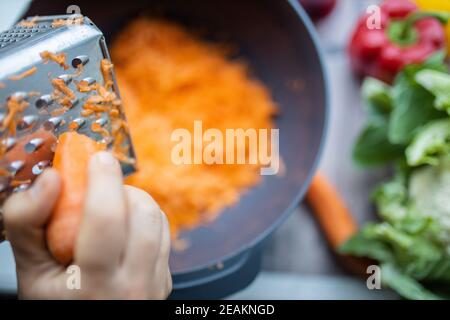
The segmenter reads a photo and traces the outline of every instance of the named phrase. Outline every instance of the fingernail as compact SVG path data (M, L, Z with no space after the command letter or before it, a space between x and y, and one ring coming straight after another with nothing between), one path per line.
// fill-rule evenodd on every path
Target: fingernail
M111 153L107 152L99 152L94 156L96 160L99 164L109 166L116 165L117 160L114 157Z

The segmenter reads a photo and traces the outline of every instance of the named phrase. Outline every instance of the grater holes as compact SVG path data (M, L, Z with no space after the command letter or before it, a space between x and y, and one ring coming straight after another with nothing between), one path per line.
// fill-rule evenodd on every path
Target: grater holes
M81 55L74 58L71 63L73 67L74 68L78 68L79 65L84 65L89 61L89 57L86 55Z
M9 30L0 33L0 48L4 48L11 44L14 44L28 38L48 30L48 26L44 24L40 24L33 27L28 27L16 26Z

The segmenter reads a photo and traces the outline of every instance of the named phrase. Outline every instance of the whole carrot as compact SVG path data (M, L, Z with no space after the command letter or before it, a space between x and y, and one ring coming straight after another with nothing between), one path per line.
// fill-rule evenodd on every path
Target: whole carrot
M340 195L321 173L317 173L313 179L306 196L306 201L313 211L320 225L323 230L328 241L333 248L336 249L357 232L358 226Z
M313 179L306 196L306 201L312 210L316 218L330 245L335 252L339 252L339 247L357 232L358 228L357 224L348 208L336 189L331 184L321 173L317 173ZM368 266L375 263L368 259L356 257L338 255L338 259L347 270L355 274L363 276L367 276L366 270Z
M50 251L56 260L62 264L67 265L73 260L74 247L82 215L83 206L87 185L87 172L89 159L95 153L103 149L103 145L100 144L86 136L73 132L65 132L60 137L55 152L55 156L53 162L53 168L57 170L61 176L62 180L62 186L61 193L51 217L47 229L47 243Z

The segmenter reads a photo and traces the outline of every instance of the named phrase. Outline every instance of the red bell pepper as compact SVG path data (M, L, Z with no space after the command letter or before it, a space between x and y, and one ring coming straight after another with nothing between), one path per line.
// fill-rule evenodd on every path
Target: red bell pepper
M370 28L367 22L370 17L367 13L359 21L351 39L349 47L350 63L356 74L362 77L371 76L386 82L392 82L397 73L406 65L420 63L424 61L437 51L444 49L446 45L446 37L443 24L449 20L446 13L421 12L413 1L405 0L387 0L380 5L380 12L381 22L379 28Z

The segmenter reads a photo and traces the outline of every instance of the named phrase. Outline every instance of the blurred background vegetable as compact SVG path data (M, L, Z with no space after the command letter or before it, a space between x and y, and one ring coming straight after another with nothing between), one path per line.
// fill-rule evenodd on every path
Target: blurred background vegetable
M450 0L416 0L416 2L421 9L426 10L441 11L450 13ZM447 43L450 43L450 23L447 23L446 30ZM447 48L449 54L450 52L450 47Z
M317 220L325 234L329 243L333 248L337 249L346 241L357 232L358 227L356 222L349 211L346 204L337 191L322 173L318 172L313 179L306 196L306 201L315 214Z
M434 53L446 47L446 37L443 23L446 24L448 20L448 15L444 13L428 12L419 11L417 5L409 0L389 0L381 3L380 26L369 27L370 21L377 21L372 14L366 14L361 17L353 33L349 46L350 63L355 73L361 77L370 76L390 83L404 66L423 62Z

